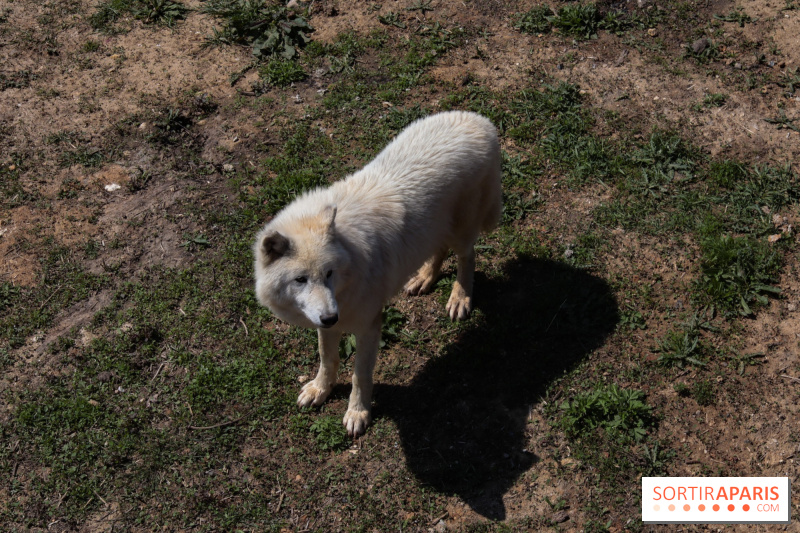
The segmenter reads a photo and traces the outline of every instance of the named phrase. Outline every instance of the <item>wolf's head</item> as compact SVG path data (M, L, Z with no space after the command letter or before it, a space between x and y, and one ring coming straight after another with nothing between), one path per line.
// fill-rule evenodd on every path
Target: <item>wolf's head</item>
M337 240L335 228L336 206L327 206L318 213L279 217L260 231L254 246L255 263L256 295L259 303L270 308L275 315L292 324L314 328L327 328L336 324L339 318L336 296L336 287L349 261L348 254Z

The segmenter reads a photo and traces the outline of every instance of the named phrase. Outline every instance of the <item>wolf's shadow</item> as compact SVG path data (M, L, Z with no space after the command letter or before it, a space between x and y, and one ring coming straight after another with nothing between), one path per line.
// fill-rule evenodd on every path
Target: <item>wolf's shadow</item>
M538 458L525 450L527 439L525 431L529 410L544 394L549 384L602 344L619 320L617 305L607 282L585 272L557 262L526 257L507 263L500 279L476 279L476 301L484 318L475 320L441 355L430 360L408 386L375 385L375 417L389 416L396 421L409 469L423 482L439 492L457 495L483 516L497 520L506 518L503 496L519 476L532 466Z

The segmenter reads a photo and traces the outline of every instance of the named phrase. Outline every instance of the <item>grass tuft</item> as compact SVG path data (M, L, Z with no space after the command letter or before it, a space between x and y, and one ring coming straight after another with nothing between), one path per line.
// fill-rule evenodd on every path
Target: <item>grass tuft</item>
M625 441L630 440L641 441L646 435L647 429L654 424L651 407L645 403L645 396L642 391L623 388L614 384L607 386L601 386L591 391L578 394L570 401L563 402L560 407L563 412L561 424L571 438L589 438L598 427L615 438Z
M781 290L773 284L778 281L782 260L781 255L777 249L755 238L747 236L737 237L721 235L706 238L701 244L700 274L693 287L695 299L702 304L715 306L727 315L741 314L746 316L753 314L753 309L768 304L768 296L780 295Z

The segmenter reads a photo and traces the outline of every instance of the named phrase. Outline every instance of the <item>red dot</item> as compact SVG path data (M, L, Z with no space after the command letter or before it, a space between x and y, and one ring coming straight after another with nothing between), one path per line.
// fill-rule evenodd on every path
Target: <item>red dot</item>
M691 509L690 505L686 504L683 506L683 510L685 511L689 511Z
M735 505L731 504L729 504L728 507L728 511L734 511L735 509Z
M714 511L719 511L720 507L718 504L714 504L712 508L713 508Z
M698 507L699 511L701 511L701 512L705 510L705 506L704 504L700 504Z
M745 511L749 511L750 507L748 504L746 504L743 506L743 510Z
M674 504L670 504L668 507L669 511L674 511L676 507L675 506Z

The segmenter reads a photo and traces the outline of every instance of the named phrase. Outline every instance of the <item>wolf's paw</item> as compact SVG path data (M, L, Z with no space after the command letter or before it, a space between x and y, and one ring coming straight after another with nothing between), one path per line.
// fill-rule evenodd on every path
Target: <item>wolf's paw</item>
M367 427L371 421L371 413L367 410L348 409L343 419L343 423L349 435L355 437L365 433Z
M430 292L436 281L436 276L425 275L418 273L407 282L403 290L409 295L420 295Z
M472 305L471 298L460 285L456 284L453 288L451 295L447 304L446 309L452 321L461 320L465 320L469 315L472 309Z
M297 400L297 405L302 408L312 406L310 405L318 406L322 404L328 396L332 389L332 385L326 387L319 384L316 379L304 385Z

